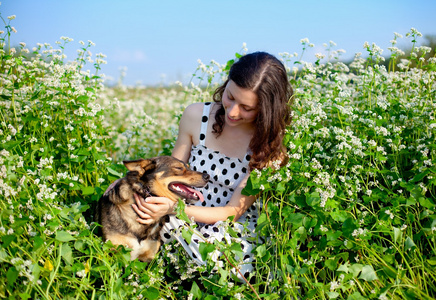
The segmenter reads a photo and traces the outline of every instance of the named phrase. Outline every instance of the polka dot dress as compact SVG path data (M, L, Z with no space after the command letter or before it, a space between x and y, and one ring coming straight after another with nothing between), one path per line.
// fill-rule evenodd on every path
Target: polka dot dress
M205 142L208 125L210 108L212 103L205 103L203 111L200 135L200 142L197 146L192 146L189 162L192 169L201 172L205 172L210 175L210 179L208 183L204 188L198 189L204 196L205 202L196 202L196 206L212 207L225 206L230 200L234 191L241 181L247 174L250 155L247 153L242 161L240 159L228 157L217 151L210 149L205 146ZM226 231L227 222L220 221L214 224L210 225L198 223L197 231L192 237L190 245L187 243L180 234L173 234L179 229L185 226L185 222L178 219L174 216L170 216L170 220L165 224L161 234L162 240L166 243L175 238L185 249L197 264L201 265L206 263L202 259L199 250L199 242L206 240L212 242L216 239L224 242L235 241ZM258 213L258 209L254 203L237 221L230 224L239 237L236 240L241 246L243 252L243 256L239 267L242 273L247 278L253 267L252 263L254 258L251 252L254 247L255 234L254 230L257 223ZM215 253L215 259L219 258L219 253Z

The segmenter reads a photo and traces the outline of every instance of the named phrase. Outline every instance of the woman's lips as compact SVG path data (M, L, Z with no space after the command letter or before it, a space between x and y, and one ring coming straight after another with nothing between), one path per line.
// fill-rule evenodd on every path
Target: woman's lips
M234 119L229 116L227 116L228 120L231 122L236 122L240 120L241 119Z

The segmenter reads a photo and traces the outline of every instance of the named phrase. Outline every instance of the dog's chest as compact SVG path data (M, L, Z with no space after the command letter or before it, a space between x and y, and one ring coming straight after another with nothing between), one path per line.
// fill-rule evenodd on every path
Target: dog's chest
M158 240L160 237L160 231L163 225L163 220L159 220L158 222L148 225L141 224L137 220L138 216L134 210L130 207L123 206L121 209L121 213L122 217L128 225L130 232L134 234L138 239L140 241L145 239L149 239Z

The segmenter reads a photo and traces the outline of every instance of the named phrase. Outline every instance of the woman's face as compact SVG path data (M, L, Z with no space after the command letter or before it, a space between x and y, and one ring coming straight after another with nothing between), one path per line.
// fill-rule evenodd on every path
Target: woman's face
M230 126L249 125L253 125L258 113L258 97L253 91L246 89L241 88L235 84L231 79L227 84L222 97L222 101L225 111L225 122Z

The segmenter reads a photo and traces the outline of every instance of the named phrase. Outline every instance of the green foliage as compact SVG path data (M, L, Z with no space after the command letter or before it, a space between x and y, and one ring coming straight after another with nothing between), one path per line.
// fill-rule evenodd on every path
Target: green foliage
M271 293L280 291L290 295L297 289L308 298L385 298L389 299L432 298L436 295L435 283L436 275L432 263L435 256L436 153L435 142L436 128L434 92L435 88L435 73L423 67L435 65L435 60L421 61L420 68L404 69L400 72L390 72L375 63L382 61L376 45L368 46L369 60L357 59L351 64L351 70L340 62L319 64L316 68L309 64L303 67L293 82L296 89L294 104L294 119L285 139L289 150L290 159L287 165L280 169L272 167L252 174L244 193L253 194L263 191L264 209L257 228L261 235L271 237L258 254L268 266L279 267L263 279L271 281L266 287ZM409 36L418 36L413 30ZM273 286L276 281L280 287Z
M414 66L404 61L386 70L380 50L376 45L366 45L368 59L358 55L349 67L338 61L341 51L334 51L334 43L330 43L326 63L319 54L314 64L302 61L303 52L312 45L304 38L302 55L281 54L294 88L293 122L286 132L285 143L289 150L289 163L280 169L277 161L266 169L252 172L244 194L261 194L262 207L256 230L265 240L256 247L256 273L248 282L237 278L241 249L238 239L239 230L229 219L224 223L232 241L202 241L199 254L209 262L197 268L179 245L169 244L163 246L161 255L150 264L130 260L130 250L104 241L97 235L98 225L92 222L95 203L114 179L124 176L124 167L118 163L124 159L170 154L176 137L178 120L185 106L193 102L209 100L217 80L224 78L234 60L222 65L212 61L209 65L200 63L192 79L199 84L158 89L140 87L105 87L98 71L104 62L102 53L92 58L87 50L94 44L81 42L77 60L67 63L63 50L72 39L62 37L57 50L46 44L39 44L30 52L23 44L16 48L10 48L11 18L5 25L6 31L0 35L0 261L0 298L20 299L129 299L133 298L156 299L428 299L436 297L436 214L436 145L435 58L422 57L422 49L414 46L419 35L414 29L407 36L414 40L410 60L416 60ZM180 232L187 240L194 237L194 225ZM180 203L178 210L179 217L189 223ZM93 65L94 73L84 70L87 64ZM212 260L212 256L220 256L219 264ZM391 59L398 58L393 50Z

